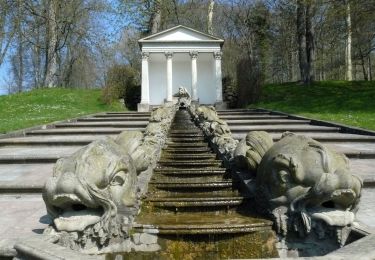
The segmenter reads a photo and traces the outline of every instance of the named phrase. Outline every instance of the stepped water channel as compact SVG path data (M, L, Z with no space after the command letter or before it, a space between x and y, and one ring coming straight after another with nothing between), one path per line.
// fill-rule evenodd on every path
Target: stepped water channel
M147 196L144 200L140 215L136 219L135 232L157 235L158 243L161 247L158 252L150 253L137 252L125 255L125 258L138 259L214 259L237 258L257 258L278 256L274 245L275 238L272 229L272 222L264 219L254 217L245 198L239 194L235 183L232 179L229 172L222 166L222 161L216 158L216 154L212 152L201 130L192 123L190 114L185 110L178 110L171 127L166 145L150 182ZM116 259L112 255L109 259Z
M190 248L191 258L195 257L195 252L204 248L216 255L214 243L205 243L229 236L245 237L252 232L225 233L243 220L246 214L241 211L246 200L239 205L223 205L225 200L221 200L222 205L212 206L224 197L240 197L235 191L229 175L218 161L216 166L196 166L180 163L187 158L179 158L180 166L173 165L170 161L177 162L177 157L191 156L190 161L199 162L215 160L199 129L194 126L185 111L179 126L177 116L171 130L168 144L165 148L162 158L150 184L149 196L144 201L144 209L137 220L139 224L137 232L159 232L160 243L168 244L175 248ZM0 206L2 210L0 217L0 259L5 253L12 252L13 244L20 238L42 233L49 222L41 195L41 190L47 178L51 176L55 161L59 158L70 155L85 145L106 135L115 136L125 130L144 130L148 123L150 113L122 112L120 113L101 113L44 126L37 129L27 129L0 136ZM360 176L364 181L364 187L357 217L363 223L375 230L375 174L375 133L312 120L265 110L238 109L218 111L219 117L227 122L235 139L244 138L249 131L260 130L269 132L275 141L279 140L282 133L288 131L312 137L339 152L346 154L350 161L352 173ZM246 249L252 244L250 239L244 244L240 242L237 248ZM217 226L222 232L220 236L208 230L218 231ZM178 250L172 250L166 255L179 254ZM186 205L193 203L203 205L194 207ZM197 247L185 241L194 241ZM177 219L184 220L178 226ZM204 159L205 156L212 156L211 159ZM203 188L204 183L211 188ZM195 200L190 199L193 193ZM193 137L189 140L182 140Z

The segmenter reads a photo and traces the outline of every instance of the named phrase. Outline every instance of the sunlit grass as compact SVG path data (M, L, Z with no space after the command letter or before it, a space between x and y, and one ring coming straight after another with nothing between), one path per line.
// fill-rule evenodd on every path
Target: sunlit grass
M308 87L296 83L280 84L272 84L264 86L262 92L261 101L250 107L258 107L281 111L293 114L303 115L312 118L336 122L363 128L375 130L375 81L366 82L362 81L346 82L348 81L326 81L324 82L317 82Z
M19 94L15 94L6 96L0 96L0 133L3 133L18 129L49 123L55 121L67 119L89 114L107 111L123 111L124 109L119 103L107 105L100 101L101 90L96 89L92 90L59 88L52 88L50 89L39 89Z

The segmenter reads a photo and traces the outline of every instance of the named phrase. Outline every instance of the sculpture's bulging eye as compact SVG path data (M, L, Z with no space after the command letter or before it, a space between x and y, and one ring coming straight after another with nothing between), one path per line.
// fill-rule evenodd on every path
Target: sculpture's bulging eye
M112 186L121 186L123 185L125 181L124 180L120 175L116 175L112 180L110 184Z
M289 181L290 176L288 171L284 170L280 170L282 171L279 171L279 178L282 183L288 183Z

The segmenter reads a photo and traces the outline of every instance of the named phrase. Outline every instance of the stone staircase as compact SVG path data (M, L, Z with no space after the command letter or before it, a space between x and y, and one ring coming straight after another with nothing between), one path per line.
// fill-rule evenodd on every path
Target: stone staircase
M126 113L101 113L76 119L69 122L61 122L46 126L42 129L27 130L19 135L11 134L0 136L0 206L2 213L0 217L0 250L3 243L3 239L7 239L10 245L15 239L41 232L51 220L46 215L45 206L41 194L46 179L52 175L55 160L73 153L83 146L97 139L106 135L114 136L125 130L144 130L148 123L149 113L124 112Z
M202 248L211 253L207 257L215 258L220 248L233 258L232 252L237 250L242 257L244 248L253 240L257 247L257 241L268 238L255 238L250 236L256 231L269 230L270 222L247 217L248 212L241 211L241 205L248 202L236 190L236 185L222 166L204 140L203 134L193 125L186 113L177 118L170 132L168 143L150 184L149 195L145 201L142 213L139 217L136 232L159 232L164 247L170 249L164 252L170 256L183 256L178 254L189 251L192 258L199 258ZM40 193L46 179L51 175L54 163L58 158L72 154L81 147L103 136L114 136L125 130L142 130L146 127L150 113L127 113L103 113L80 118L69 122L63 122L47 126L43 129L33 129L17 136L6 135L0 136L0 205L2 212L0 219L0 249L12 244L15 239L41 232L51 220L47 218L45 207ZM261 130L268 131L276 142L284 131L289 131L309 136L347 155L350 160L352 173L364 178L364 188L357 218L368 226L375 227L375 133L371 132L356 134L339 125L331 125L266 111L241 109L218 111L219 116L228 123L234 138L241 139L251 130ZM226 238L232 242L220 244L216 241Z
M201 130L195 126L189 113L185 110L178 110L171 127L166 145L150 182L147 196L144 200L140 215L136 219L135 232L151 234L158 234L158 243L162 246L161 251L143 256L147 259L183 259L178 256L183 256L188 259L212 259L261 257L274 256L276 252L272 243L274 238L270 221L257 218L245 207L246 199L237 192L236 185L230 175L222 165L222 161L217 159L215 154L210 149ZM253 247L248 245L248 241L254 241Z

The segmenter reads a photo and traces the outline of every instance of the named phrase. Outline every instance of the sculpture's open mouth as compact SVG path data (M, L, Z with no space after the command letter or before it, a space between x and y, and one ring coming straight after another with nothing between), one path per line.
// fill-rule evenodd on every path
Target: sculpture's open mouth
M100 221L104 213L104 209L100 207L98 208L93 208L88 205L90 203L85 203L79 199L76 195L70 194L65 194L61 195L55 195L53 202L53 210L57 217L54 219L54 223L58 231L83 231L87 227L91 225L95 224Z
M353 223L355 218L355 214L351 211L351 206L355 201L357 197L356 193L351 189L338 189L333 192L329 197L323 200L316 206L308 209L308 212L312 219L320 220L331 226L339 226L343 227Z

